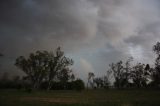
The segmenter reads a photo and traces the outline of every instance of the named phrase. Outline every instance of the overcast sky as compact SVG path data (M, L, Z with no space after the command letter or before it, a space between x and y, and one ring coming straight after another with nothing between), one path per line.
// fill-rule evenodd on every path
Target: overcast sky
M21 71L16 69L14 65L15 60L18 56L22 55L26 55L37 50L44 50L53 51L59 46L61 46L67 56L71 57L74 61L73 69L76 75L82 78L86 78L88 72L95 72L95 74L101 76L106 72L109 63L115 62L120 60L124 60L133 55L135 61L139 62L150 63L154 60L154 54L152 51L152 46L158 41L160 41L160 0L0 0L0 52L4 54L4 56L1 60L1 72L11 72L12 74L21 73Z

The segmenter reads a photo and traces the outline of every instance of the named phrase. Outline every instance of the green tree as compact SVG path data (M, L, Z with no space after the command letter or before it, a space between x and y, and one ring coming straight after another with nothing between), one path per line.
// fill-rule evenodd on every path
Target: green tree
M18 57L16 60L16 61L15 65L26 73L28 79L31 83L32 84L34 89L40 88L39 87L39 86L43 80L46 76L48 72L47 73L48 69L47 71L48 67L48 59L50 58L48 58L50 54L46 51L38 51L35 53L31 53L29 57L27 58L26 58L23 56Z

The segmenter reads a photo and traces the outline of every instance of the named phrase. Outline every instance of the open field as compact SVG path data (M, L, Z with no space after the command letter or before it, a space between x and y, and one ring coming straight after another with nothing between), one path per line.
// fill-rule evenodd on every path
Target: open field
M23 92L25 91L9 90L0 90L0 106L160 106L160 91L146 90L92 90L79 92L73 91L35 91L31 93Z

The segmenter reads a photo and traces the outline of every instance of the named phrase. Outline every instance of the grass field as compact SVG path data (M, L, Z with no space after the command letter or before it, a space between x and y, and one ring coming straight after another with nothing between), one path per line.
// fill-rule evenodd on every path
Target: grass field
M79 92L73 91L35 91L31 93L23 92L25 91L11 90L0 90L0 106L160 106L160 91L148 90L91 90Z

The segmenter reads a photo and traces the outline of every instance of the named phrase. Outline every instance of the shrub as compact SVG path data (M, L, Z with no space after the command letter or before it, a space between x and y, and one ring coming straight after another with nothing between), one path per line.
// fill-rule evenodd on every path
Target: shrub
M78 90L76 91L80 91L84 89L85 87L84 82L80 79L78 79L74 81L73 84L73 89Z

